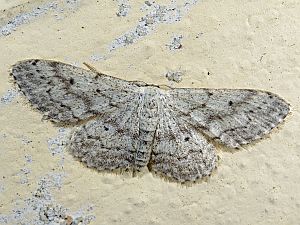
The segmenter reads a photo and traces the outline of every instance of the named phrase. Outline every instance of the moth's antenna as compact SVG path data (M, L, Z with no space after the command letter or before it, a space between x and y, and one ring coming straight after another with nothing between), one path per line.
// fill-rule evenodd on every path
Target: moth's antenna
M97 71L98 70L94 67L85 62L82 63L90 70L98 75L102 75L102 73Z
M162 85L158 85L158 87L164 90L168 90L173 89L169 86L164 84Z

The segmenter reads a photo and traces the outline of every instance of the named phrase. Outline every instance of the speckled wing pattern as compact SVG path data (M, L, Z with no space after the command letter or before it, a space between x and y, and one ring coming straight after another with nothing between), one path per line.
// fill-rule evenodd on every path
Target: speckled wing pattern
M12 68L12 75L16 83L28 99L32 106L42 112L44 117L54 122L76 126L68 145L71 154L79 159L89 167L101 170L129 169L135 172L147 167L151 171L162 175L168 178L179 182L194 181L210 175L216 167L217 159L214 146L208 141L215 140L231 148L236 148L249 143L262 137L283 121L289 112L289 104L273 93L255 90L237 89L202 89L174 88L162 89L158 86L146 84L142 82L127 81L59 62L48 60L31 59L18 62Z

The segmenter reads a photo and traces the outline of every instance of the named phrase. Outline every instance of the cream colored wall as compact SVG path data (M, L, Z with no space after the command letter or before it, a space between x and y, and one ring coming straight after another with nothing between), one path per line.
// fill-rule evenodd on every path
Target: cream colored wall
M297 225L300 218L300 156L299 152L300 124L299 104L300 86L300 2L295 0L282 1L272 0L268 1L206 0L200 1L190 7L190 11L184 14L180 22L165 24L158 24L154 31L131 45L109 52L108 48L114 39L136 26L137 22L145 13L139 10L144 1L129 1L131 9L126 17L117 17L117 2L108 0L98 1L82 1L71 6L62 3L58 5L63 12L52 10L18 27L9 36L0 36L0 96L7 96L7 91L13 88L8 72L10 66L19 60L30 58L53 59L82 66L82 62L88 62L104 73L127 80L140 80L151 83L171 85L175 87L236 88L246 88L267 90L278 94L291 104L292 112L284 124L265 139L234 153L225 152L218 148L218 154L221 158L217 172L207 181L187 187L165 181L148 173L140 177L131 178L126 175L103 174L88 169L75 160L66 152L52 155L48 148L47 139L57 137L58 128L49 122L41 120L41 114L33 110L22 97L16 97L9 103L0 103L0 215L6 218L11 215L17 200L24 204L23 200L32 196L31 192L36 190L40 178L51 172L66 175L61 182L61 188L52 188L51 192L55 201L74 212L91 204L94 208L85 214L90 214L96 217L91 224L268 224ZM186 71L181 83L172 83L165 78L164 74L169 70L174 70L179 68ZM183 34L182 49L170 51L166 45L170 42L172 35ZM0 9L7 9L23 1L1 1ZM48 1L34 1L25 7L29 12L36 3L43 4ZM91 56L105 56L105 60L92 60ZM27 176L21 168L31 169ZM156 2L162 5L170 2L165 0ZM32 158L32 162L25 161L29 154ZM8 19L4 18L0 23L2 27ZM20 184L26 177L28 183ZM7 224L14 224L10 218Z

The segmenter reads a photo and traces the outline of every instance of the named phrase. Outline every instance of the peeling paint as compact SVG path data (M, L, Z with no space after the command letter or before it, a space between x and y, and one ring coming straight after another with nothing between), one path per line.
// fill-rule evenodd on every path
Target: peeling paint
M172 0L169 5L160 5L152 1L145 1L143 7L142 5L141 10L147 14L141 18L136 26L122 35L115 39L109 46L109 52L117 49L134 43L141 38L151 33L155 28L158 24L165 23L169 24L174 23L180 21L185 14L190 10L192 5L195 5L198 1L196 0L184 1L184 3L180 5L176 1Z
M24 200L18 200L14 203L15 207L9 215L0 214L0 224L20 224L43 225L49 224L54 225L59 224L61 225L78 224L86 225L96 218L92 213L93 207L91 206L85 207L80 209L75 212L71 212L60 204L56 202L54 198L51 193L52 190L61 188L62 182L64 175L63 173L50 173L40 179L37 185L37 189L34 191L30 197Z
M104 60L107 58L103 55L99 54L94 54L90 56L91 61L97 62L98 61Z
M12 19L5 25L1 27L0 28L0 37L9 35L14 31L21 25L28 23L34 19L35 18L41 16L45 14L50 10L53 10L57 8L58 7L57 2L52 2L38 7L34 9L30 12L26 13L22 13L18 15Z
M181 41L183 37L183 35L174 35L172 38L171 42L169 42L171 43L166 45L169 49L170 50L177 50L182 48L182 44Z
M130 4L129 6L129 1L127 0L117 0L118 4L118 12L115 14L120 17L124 17L127 16L131 8Z
M9 89L0 99L0 107L8 104L12 102L19 94L19 92L17 90L13 89Z
M166 78L170 81L176 82L178 83L182 81L182 77L184 76L185 72L186 71L177 70L175 71L169 71L165 74Z
M47 141L48 143L48 148L50 152L53 156L55 155L59 155L63 154L66 142L67 137L66 137L70 131L70 129L62 128L60 128L59 127L57 136L53 138L51 138Z
M33 9L32 11L28 12L21 13L17 15L13 18L8 21L4 26L0 27L0 37L3 36L7 36L11 34L12 32L16 31L18 27L24 24L27 24L35 19L44 15L51 11L55 11L56 12L54 16L58 19L62 19L65 8L68 10L75 10L79 5L80 0L67 0L63 1L54 1L40 6ZM64 8L63 4L67 5Z

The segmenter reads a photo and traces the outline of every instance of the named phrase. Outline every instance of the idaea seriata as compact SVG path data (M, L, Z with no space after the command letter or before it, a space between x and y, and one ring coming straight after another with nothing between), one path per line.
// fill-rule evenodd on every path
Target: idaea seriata
M151 85L141 82L127 81L102 74L92 70L87 70L63 63L49 60L32 59L18 62L12 68L12 75L20 89L28 99L32 106L42 112L44 117L56 123L62 123L76 127L69 141L68 148L71 154L90 167L100 170L126 170L139 171L144 168L148 167L149 171L154 172L176 181L181 182L194 181L210 175L216 166L217 162L217 157L214 145L210 141L215 140L230 148L237 148L261 138L282 122L289 112L289 104L281 98L274 94L266 91L242 89L169 88L163 89L156 85Z

